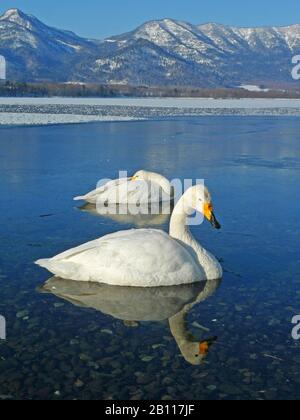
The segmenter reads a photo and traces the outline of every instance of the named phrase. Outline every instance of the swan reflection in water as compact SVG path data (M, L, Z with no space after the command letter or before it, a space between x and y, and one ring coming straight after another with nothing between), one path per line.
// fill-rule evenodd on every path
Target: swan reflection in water
M182 355L187 362L193 365L200 365L207 356L211 345L216 341L216 337L201 341L196 339L188 330L187 315L194 307L213 295L220 285L222 280L211 281L179 286L151 288L121 287L94 283L80 282L53 277L39 290L44 293L51 293L79 307L91 308L120 320L124 321L125 325L129 325L133 322L157 322L168 320L171 333L175 340Z
M161 226L169 222L171 213L172 213L174 207L173 203L158 203L150 205L144 204L137 206L123 204L104 206L106 205L92 204L88 203L76 209L90 214L97 217L107 218L121 224L129 224L141 228L151 226Z

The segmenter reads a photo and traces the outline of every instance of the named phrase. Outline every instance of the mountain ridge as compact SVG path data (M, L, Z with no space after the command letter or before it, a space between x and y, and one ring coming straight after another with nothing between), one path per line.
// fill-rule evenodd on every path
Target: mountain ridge
M293 82L291 75L292 65L291 61L293 56L300 53L300 24L252 28L224 25L211 22L197 25L169 18L149 21L126 33L109 37L103 40L94 40L81 37L72 32L50 27L32 15L28 15L17 9L9 9L0 18L0 54L7 59L7 77L14 80L36 82L44 81L63 82L75 81L80 82L124 84L154 86L230 87L253 83L269 83L276 84Z

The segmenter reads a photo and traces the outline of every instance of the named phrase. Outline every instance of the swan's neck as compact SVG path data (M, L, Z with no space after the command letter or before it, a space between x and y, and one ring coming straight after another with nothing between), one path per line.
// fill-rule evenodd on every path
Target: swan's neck
M199 360L195 356L199 351L199 341L188 331L187 324L187 316L188 310L184 308L180 313L176 315L169 319L169 324L171 333L173 336L182 355L187 362L193 364L193 365L198 364Z
M216 279L221 277L221 269L219 264L215 258L201 246L193 236L188 225L188 214L192 214L192 210L188 210L186 203L187 203L184 195L178 203L175 208L172 215L170 225L170 236L175 239L181 242L193 257L196 263L201 267L204 272L206 280L211 279Z
M184 358L190 363L194 364L198 364L199 360L195 359L195 355L199 353L199 342L196 338L188 329L188 321L187 317L191 310L200 303L204 301L209 297L213 295L220 284L219 280L205 282L202 290L199 294L194 302L188 303L180 312L169 319L170 330Z
M200 244L195 240L189 228L188 223L188 217L187 213L193 214L191 209L190 213L186 207L185 201L183 196L178 203L175 208L172 215L170 223L170 236L176 239L193 248L193 250L197 252L198 249L201 248Z
M180 348L184 348L187 344L195 340L192 334L188 331L188 327L187 316L191 307L186 307L188 308L183 308L183 310L169 319L169 323L171 332L178 345Z

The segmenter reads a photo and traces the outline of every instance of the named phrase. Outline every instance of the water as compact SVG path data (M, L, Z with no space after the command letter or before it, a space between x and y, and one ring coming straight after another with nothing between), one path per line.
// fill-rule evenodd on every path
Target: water
M300 395L300 343L291 338L292 316L300 314L299 295L300 267L299 248L300 208L299 191L300 157L300 122L298 118L234 117L211 117L198 119L25 128L0 128L1 251L0 256L0 313L7 319L7 341L0 341L0 398L5 399L171 399L298 399ZM33 264L35 259L52 256L71 247L111 232L133 227L133 221L102 218L76 208L71 198L93 188L97 180L103 177L115 177L120 168L132 173L141 168L158 171L170 178L205 178L213 196L216 214L223 226L220 232L214 231L208 223L193 229L194 235L221 260L225 271L223 283L148 292L141 290L131 291L90 285L83 289L78 285L59 283L54 294L49 292L49 274ZM218 340L214 342L204 363L195 360L193 343L217 336ZM168 229L168 219L149 221L153 226ZM189 341L186 337L187 330L195 336Z

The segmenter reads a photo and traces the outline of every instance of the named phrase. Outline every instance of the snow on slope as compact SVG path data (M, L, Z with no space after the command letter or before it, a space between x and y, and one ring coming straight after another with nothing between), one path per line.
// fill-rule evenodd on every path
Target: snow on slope
M169 19L147 22L131 32L99 41L84 39L71 32L55 29L44 24L33 16L24 13L17 9L11 9L0 17L0 53L7 58L9 72L8 77L12 79L33 81L48 80L67 82L73 80L80 82L113 83L125 83L136 85L176 86L183 85L202 87L228 87L269 82L291 82L292 56L300 52L300 24L283 27L241 28L211 23L203 25L195 25L185 22Z

